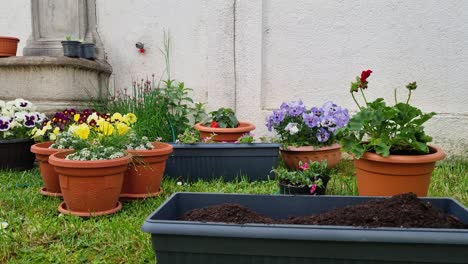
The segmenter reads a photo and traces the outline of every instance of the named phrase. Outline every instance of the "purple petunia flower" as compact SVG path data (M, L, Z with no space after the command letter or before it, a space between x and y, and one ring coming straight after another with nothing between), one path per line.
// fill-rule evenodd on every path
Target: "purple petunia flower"
M321 142L326 142L328 140L330 136L329 132L326 132L328 131L322 128L320 128L317 132L316 136L318 141Z
M4 132L9 130L10 126L11 119L8 117L2 117L4 116L0 117L0 132Z
M313 128L319 125L320 121L320 118L316 116L312 113L303 113L302 117L304 121L304 122L308 127Z

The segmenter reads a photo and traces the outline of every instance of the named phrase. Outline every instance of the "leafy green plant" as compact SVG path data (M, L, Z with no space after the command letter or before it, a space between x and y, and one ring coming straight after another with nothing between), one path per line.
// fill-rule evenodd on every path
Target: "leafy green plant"
M355 102L359 108L359 112L351 118L347 126L338 132L338 136L341 144L344 151L352 153L356 158L360 158L365 152L374 152L385 157L391 154L424 154L430 152L427 143L432 141L432 137L425 134L423 124L436 114L434 112L424 113L419 109L409 104L412 93L417 87L416 81L405 86L408 90L408 96L406 102L397 102L395 89L395 106L387 106L383 98L379 98L372 102L368 102L363 90L368 88L368 83L367 79L373 71L369 70L362 72L361 77L356 77L356 81L352 83L350 92ZM361 106L353 94L359 92L361 93L365 105Z
M204 124L208 126L215 128L235 128L239 126L239 122L235 115L234 111L230 108L219 108L218 110L210 112L211 117L211 121Z
M245 134L239 138L238 139L235 143L247 144L254 143L255 140L252 134L251 133L247 133Z
M277 180L285 184L296 186L305 186L309 187L314 190L317 188L321 188L330 178L331 171L327 168L327 164L326 160L320 163L318 162L299 163L300 167L300 170L289 170L286 168L281 166L273 170Z

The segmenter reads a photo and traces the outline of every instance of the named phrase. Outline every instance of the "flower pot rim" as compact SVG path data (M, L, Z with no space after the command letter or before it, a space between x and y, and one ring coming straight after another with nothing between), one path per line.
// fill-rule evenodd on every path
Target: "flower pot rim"
M316 148L313 146L303 146L297 147L289 146L286 148L281 147L280 150L283 151L305 152L316 151L337 150L336 149L341 149L341 145L337 143L335 143L329 146L324 146L317 148Z
M365 152L360 159L362 159L380 162L391 163L405 163L409 164L422 163L430 163L438 161L444 159L445 155L444 151L438 147L429 145L430 152L433 153L418 155L391 155L384 157L375 153L369 152Z
M15 37L5 36L0 36L0 39L17 40L15 41L19 42L20 40L20 39Z
M253 130L257 127L255 125L249 122L247 122L239 121L239 126L235 128L213 128L205 126L201 123L198 123L194 125L195 129L203 132L218 133L235 133L248 132Z
M154 149L148 150L127 150L128 153L134 156L146 156L144 157L151 156L160 156L167 155L173 152L173 146L169 144L161 142L151 142L154 147Z
M74 160L64 160L65 156L74 152L74 150L67 150L63 151L59 151L49 156L49 163L54 166L58 167L73 168L98 168L113 167L127 164L131 161L131 156L132 155L128 154L123 157L113 159L103 160L88 160L84 161Z
M45 141L47 142L42 142L36 143L31 146L31 152L35 154L46 155L50 155L56 152L70 150L68 149L58 149L48 148L55 142L53 141Z

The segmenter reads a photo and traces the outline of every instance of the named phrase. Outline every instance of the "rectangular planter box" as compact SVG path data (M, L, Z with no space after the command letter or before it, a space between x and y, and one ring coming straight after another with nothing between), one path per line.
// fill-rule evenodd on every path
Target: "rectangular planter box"
M263 180L267 180L269 176L273 176L271 170L277 165L279 149L280 144L263 143L245 144L224 143L216 144L201 144L171 144L174 150L166 163L166 167L165 174L173 178L179 178L188 181L195 181L199 179L208 180L222 177L225 181L229 181L241 176L246 176L250 181Z
M286 218L290 216L312 215L337 208L364 202L377 197L257 195L194 193L175 193L163 204L147 218L142 228L143 232L151 233L153 248L156 254L158 264L209 263L237 264L244 263L287 263L292 264L315 263L443 263L468 263L468 229L376 228L368 228L337 226L239 224L208 223L181 221L176 220L186 212L192 209L226 203L238 203L264 215L274 218ZM455 200L448 198L422 198L442 210L455 216L465 223L468 223L468 210Z

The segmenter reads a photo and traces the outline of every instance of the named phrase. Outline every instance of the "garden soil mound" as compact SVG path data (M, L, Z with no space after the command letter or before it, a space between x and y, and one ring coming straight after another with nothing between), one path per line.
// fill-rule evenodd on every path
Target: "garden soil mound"
M381 199L371 200L361 204L335 209L321 214L309 216L296 216L281 220L275 220L258 214L247 208L237 204L223 204L199 209L195 209L185 214L181 219L187 221L218 222L242 224L249 223L280 224L328 225L372 227L401 227L408 228L412 227L425 228L468 228L468 225L464 224L456 218L450 215L443 213L440 209L433 207L430 203L419 200L415 194L408 193L394 196L388 199Z

